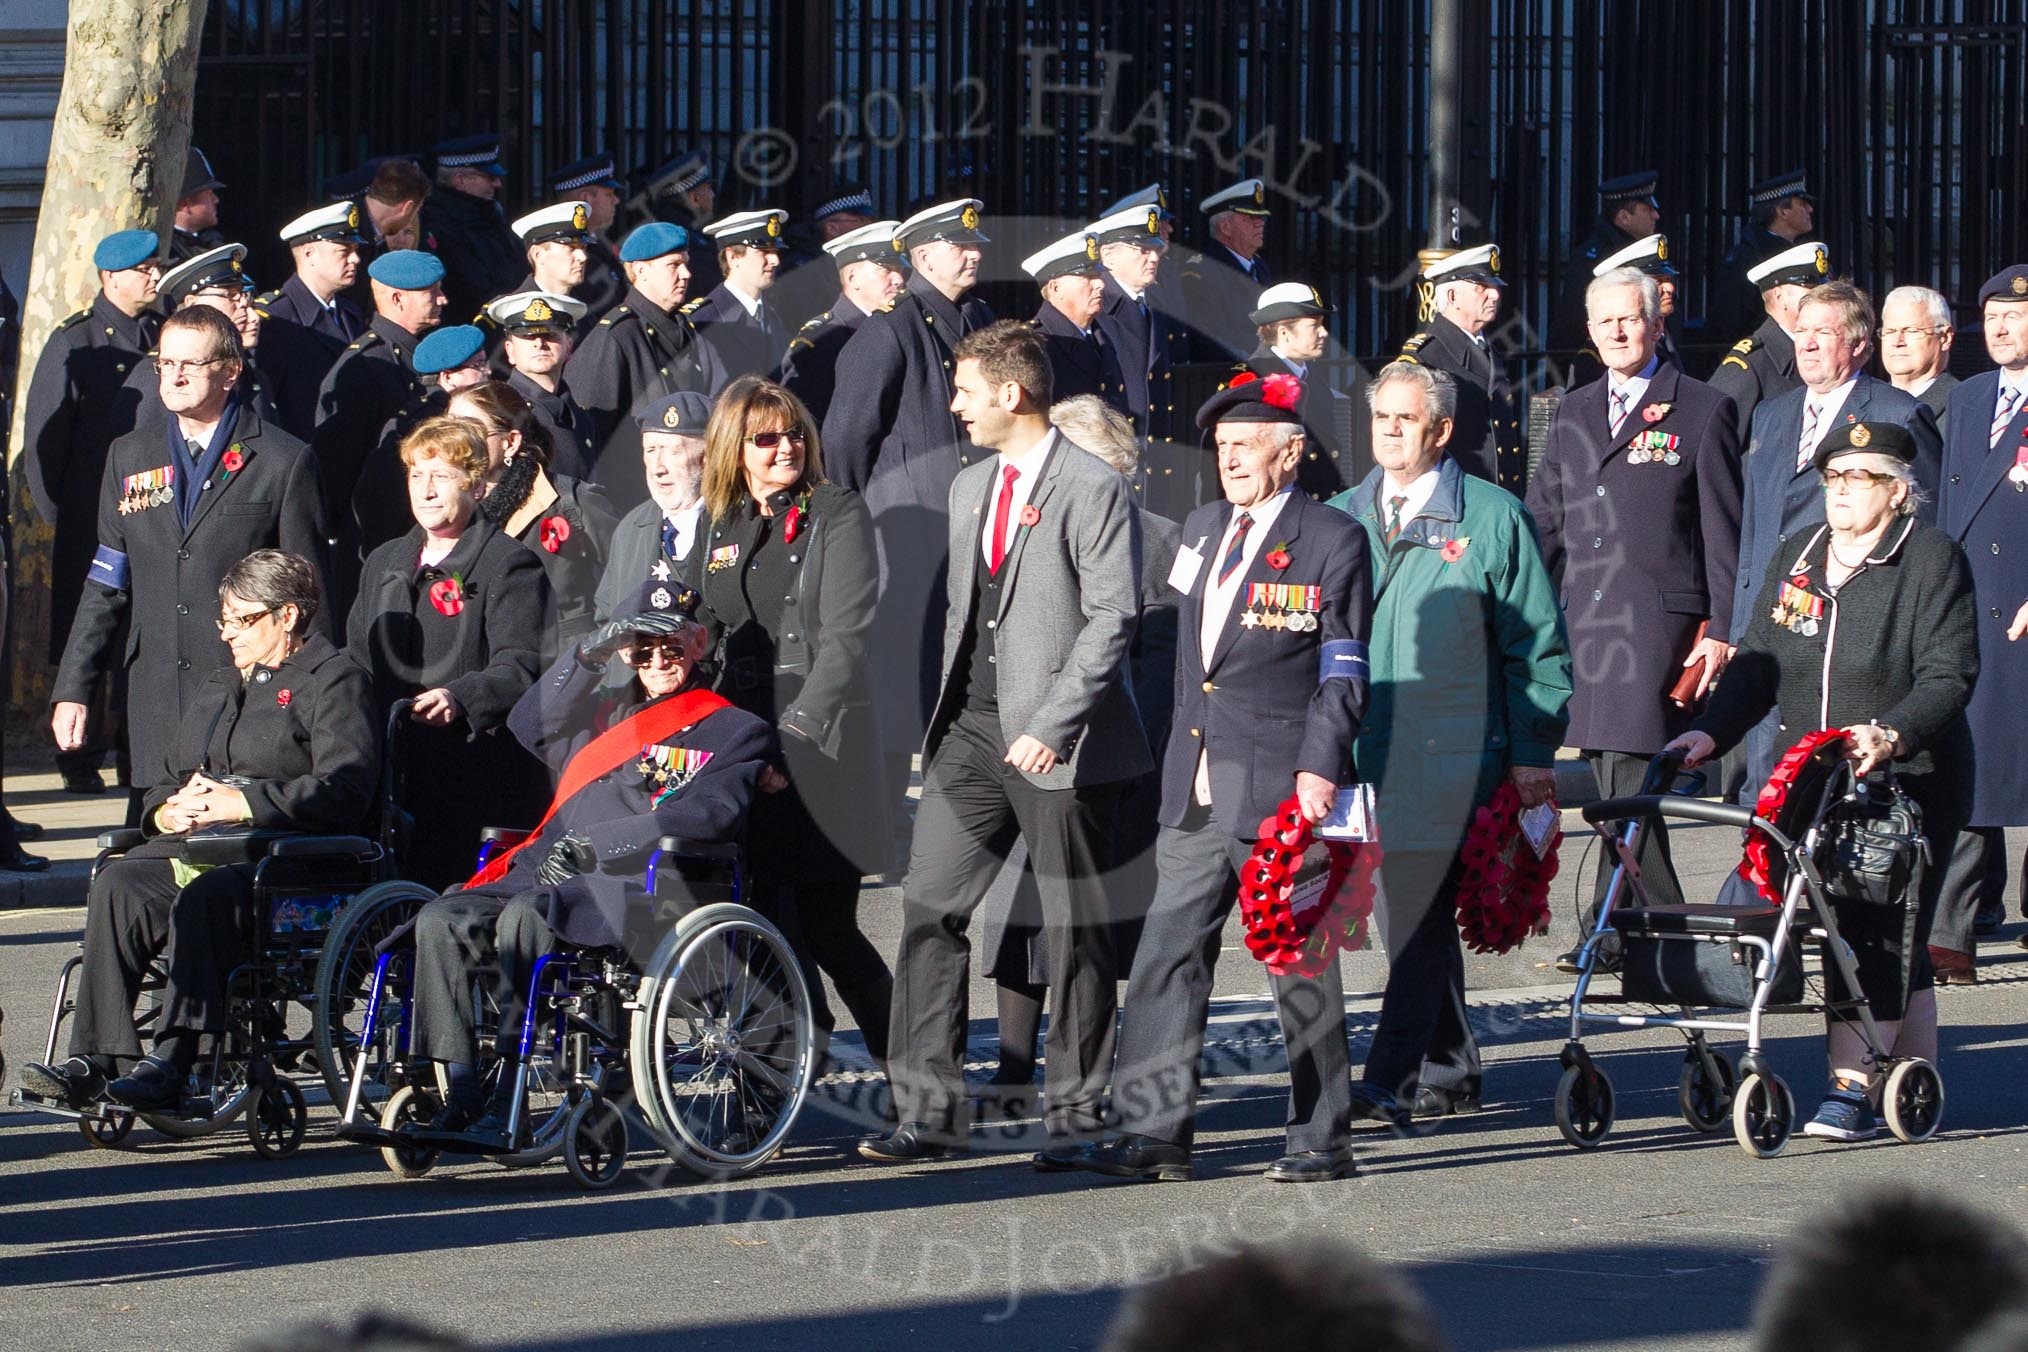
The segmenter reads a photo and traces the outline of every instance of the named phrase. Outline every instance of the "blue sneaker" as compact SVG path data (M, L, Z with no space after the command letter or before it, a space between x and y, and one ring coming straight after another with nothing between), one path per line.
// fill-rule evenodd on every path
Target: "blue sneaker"
M1870 1139L1879 1133L1879 1123L1864 1092L1835 1089L1826 1096L1815 1117L1803 1128L1805 1135L1834 1141L1853 1142Z

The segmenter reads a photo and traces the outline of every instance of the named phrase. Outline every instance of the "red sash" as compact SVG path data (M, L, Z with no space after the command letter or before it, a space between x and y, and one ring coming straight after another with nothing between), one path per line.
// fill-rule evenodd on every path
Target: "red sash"
M501 879L522 849L538 840L551 819L581 789L640 754L643 747L656 744L730 705L729 701L709 690L690 690L648 706L613 725L573 756L566 766L550 806L526 840L493 858L463 886L470 890Z

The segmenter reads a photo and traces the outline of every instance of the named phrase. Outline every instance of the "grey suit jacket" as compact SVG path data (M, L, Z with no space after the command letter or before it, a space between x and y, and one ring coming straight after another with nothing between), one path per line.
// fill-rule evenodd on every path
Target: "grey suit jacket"
M1058 434L1027 503L1038 515L1033 525L1020 527L1007 557L996 630L996 676L1001 727L1008 744L1028 733L1056 751L1061 763L1047 775L1026 775L1037 788L1056 789L1118 781L1146 773L1153 763L1127 680L1127 653L1136 625L1141 558L1140 521L1127 480L1099 459ZM950 489L948 602L938 696L922 754L927 768L965 692L952 681L956 658L972 617L984 514L1002 462L996 455L960 471Z

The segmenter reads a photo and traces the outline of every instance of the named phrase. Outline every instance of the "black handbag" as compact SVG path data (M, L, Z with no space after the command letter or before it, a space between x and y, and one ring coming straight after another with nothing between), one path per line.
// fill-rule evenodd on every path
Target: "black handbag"
M1813 858L1828 895L1840 902L1876 907L1911 906L1919 894L1930 860L1920 806L1898 785L1890 771L1882 771L1857 782L1849 793L1834 802L1819 820L1819 839Z

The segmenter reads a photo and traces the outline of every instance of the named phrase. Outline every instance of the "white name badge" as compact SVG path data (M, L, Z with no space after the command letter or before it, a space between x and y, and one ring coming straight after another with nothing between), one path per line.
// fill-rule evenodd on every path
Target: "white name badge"
M1315 829L1314 835L1326 839L1365 842L1378 841L1378 830L1373 789L1370 784L1361 783L1340 788L1337 792L1332 811Z
M1191 592L1203 567L1204 559L1197 549L1185 546L1179 549L1167 581L1170 586L1183 593L1187 594Z

